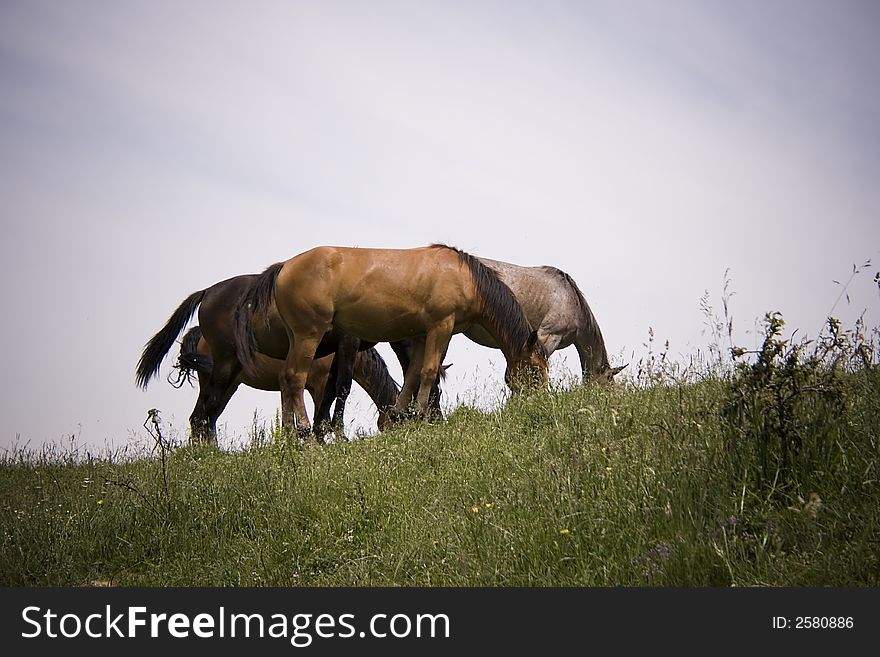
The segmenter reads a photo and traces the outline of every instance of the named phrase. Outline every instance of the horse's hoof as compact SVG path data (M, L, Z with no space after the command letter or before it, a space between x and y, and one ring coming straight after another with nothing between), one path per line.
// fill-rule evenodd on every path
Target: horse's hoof
M388 419L391 424L400 424L407 420L407 413L396 408L391 408L388 412Z

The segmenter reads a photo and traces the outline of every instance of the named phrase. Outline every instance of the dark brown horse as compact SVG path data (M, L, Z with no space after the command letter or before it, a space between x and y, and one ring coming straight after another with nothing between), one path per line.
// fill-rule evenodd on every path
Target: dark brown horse
M281 379L283 425L307 434L311 429L302 398L309 370L325 333L334 328L369 342L414 339L413 357L394 411L403 416L417 392L416 407L418 414L427 415L431 388L436 380L451 336L478 323L493 337L507 360L506 382L516 388L532 383L547 386L547 355L510 289L499 279L497 274L471 255L443 244L413 249L368 249L337 247L318 247L266 269L242 301L237 312L235 337L239 360L248 372L254 367L259 335L253 330L264 322L254 319L263 316L270 322L273 306L285 326L290 347Z
M381 431L391 424L389 412L396 401L400 389L390 375L384 360L373 347L359 352L355 355L353 378L367 393L375 403L378 411L377 426ZM258 354L256 371L252 376L241 370L234 384L226 391L219 407L209 415L206 410L203 398L198 399L190 421L193 426L206 427L205 433L215 434L216 421L239 385L243 384L256 389L276 392L280 390L279 377L285 361ZM331 421L330 406L335 401L333 376L335 353L314 360L307 380L307 390L314 401L316 425L331 426L336 432L340 432L343 424L344 404L336 403ZM178 371L177 380L171 383L177 388L197 375L200 389L212 387L213 363L210 348L198 325L188 330L182 339L178 361L174 366Z
M242 379L242 366L237 357L234 342L234 312L242 297L256 279L258 275L245 275L231 278L189 295L174 312L160 331L146 344L136 369L136 383L144 389L155 374L180 333L198 309L201 333L210 354L210 376L200 377L199 397L190 420L194 440L215 441L215 422L239 384L248 381ZM272 386L265 381L272 376L272 360L286 357L288 346L287 334L276 311L270 308L263 319L253 327L258 350L254 362L261 362L264 371L252 368L246 375L259 387L277 391L281 385L276 381ZM325 387L326 391L321 401L315 400L315 409L325 409L328 418L330 405L336 399L336 426L341 427L343 410L356 362L355 351L371 347L336 331L322 337L318 357L338 353L351 370L346 373L337 373L336 386ZM390 389L387 380L379 383L384 390ZM388 405L383 398L379 403Z

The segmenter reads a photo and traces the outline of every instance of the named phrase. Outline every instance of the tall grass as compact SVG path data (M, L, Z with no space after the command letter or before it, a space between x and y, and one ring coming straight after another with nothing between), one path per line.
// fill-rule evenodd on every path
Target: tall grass
M391 585L464 586L807 586L880 584L880 379L876 331L868 336L862 325L846 333L832 322L820 341L795 343L781 339L781 317L767 316L763 346L753 354L729 345L680 365L653 353L641 362L630 382L607 387L589 386L512 398L491 413L460 406L442 424L412 423L371 438L319 447L271 438L276 432L255 427L252 446L231 453L174 444L137 458L67 458L62 454L12 453L0 462L0 583L7 585L228 585L331 586Z

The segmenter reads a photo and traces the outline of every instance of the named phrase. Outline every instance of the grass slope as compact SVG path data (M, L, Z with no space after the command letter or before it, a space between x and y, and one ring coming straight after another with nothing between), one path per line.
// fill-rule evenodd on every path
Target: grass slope
M487 413L461 406L439 425L411 424L368 439L325 446L292 446L279 439L233 453L179 446L164 456L107 460L15 453L0 461L0 584L11 586L112 584L122 586L228 585L327 586L395 585L416 586L775 586L880 586L880 372L875 366L847 367L830 357L837 345L817 356L778 339L778 327L769 326L763 350L728 372L679 377L656 371L641 383L604 388L588 387L511 399L501 410Z

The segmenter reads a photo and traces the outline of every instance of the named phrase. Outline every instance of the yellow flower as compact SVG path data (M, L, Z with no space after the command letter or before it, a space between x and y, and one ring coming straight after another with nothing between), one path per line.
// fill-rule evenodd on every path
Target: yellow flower
M606 472L610 472L612 471L612 467L610 466L608 466L604 469L606 469Z
M96 500L96 502L98 505L102 505L104 504L104 500L103 499L100 499Z
M479 506L474 505L472 508L472 512L474 513L478 513L480 509L479 510Z
M490 509L494 506L492 505L494 504L486 502L488 503L484 503L484 507L487 509Z
M563 535L568 535L570 534L570 530L567 528L563 528L560 530L560 534Z

